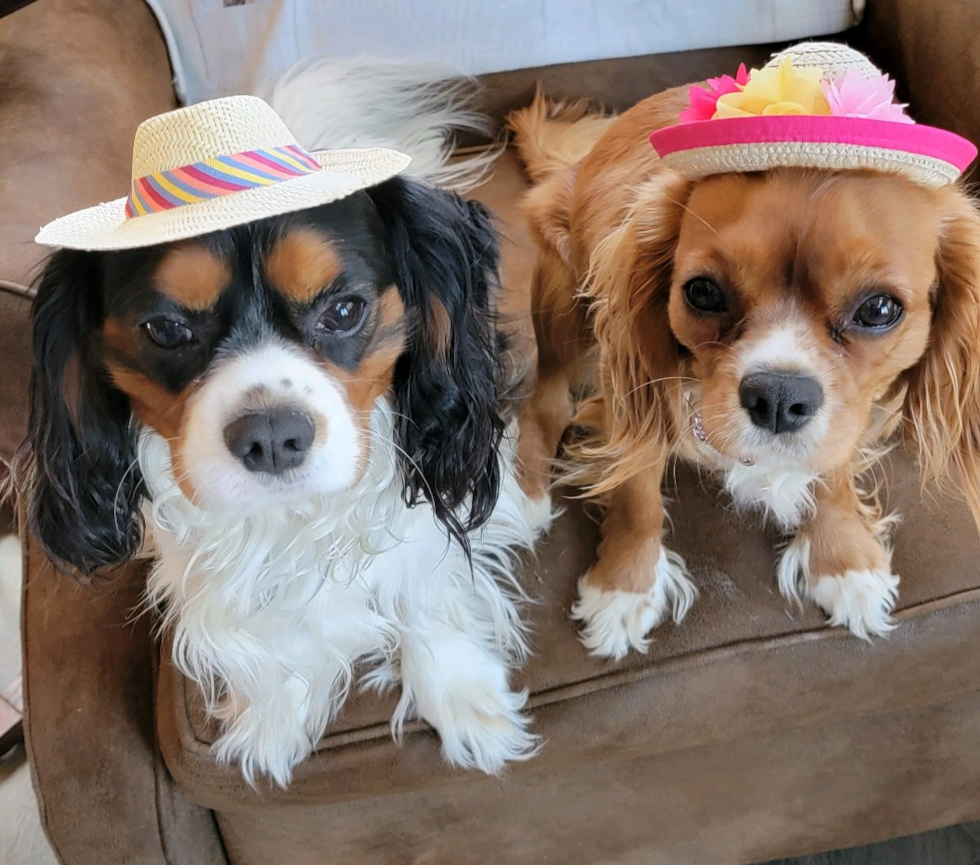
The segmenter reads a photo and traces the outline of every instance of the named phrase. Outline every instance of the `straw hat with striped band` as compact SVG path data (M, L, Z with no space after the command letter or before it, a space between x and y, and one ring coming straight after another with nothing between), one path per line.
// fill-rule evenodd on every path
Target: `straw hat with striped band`
M130 195L64 216L44 226L35 239L38 244L84 250L113 250L143 247L196 236L265 218L332 202L391 178L407 167L411 158L397 151L381 148L308 152L302 148L273 109L261 99L249 96L236 96L201 103L153 117L142 123L135 134Z
M841 170L872 170L903 175L916 182L936 188L956 181L976 156L977 149L972 142L948 131L914 123L892 99L894 84L861 53L837 43L801 43L774 56L761 73L740 71L737 79L726 77L709 80L709 90L692 88L691 107L682 113L677 124L654 131L649 139L664 163L691 180L722 173L763 171L783 167ZM766 80L766 92L752 84L754 75Z

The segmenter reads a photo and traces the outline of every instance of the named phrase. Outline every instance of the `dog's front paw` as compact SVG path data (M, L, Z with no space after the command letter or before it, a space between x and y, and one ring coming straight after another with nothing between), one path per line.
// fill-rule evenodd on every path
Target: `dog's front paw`
M456 693L445 705L439 717L430 721L440 734L444 758L451 764L467 768L475 768L489 774L498 774L508 762L527 760L536 755L542 746L539 737L529 732L530 719L522 711L527 701L527 692L513 692L492 682L475 682L462 693Z
M551 495L547 491L543 494L523 497L523 514L533 537L537 537L547 531L553 521L555 513L552 503Z
M397 736L403 718L415 713L429 723L440 736L443 756L450 764L464 768L475 768L489 774L498 774L508 762L528 760L537 754L542 744L539 737L529 732L530 720L523 712L527 699L527 692L514 692L509 688L507 667L500 659L462 639L455 639L445 647L453 653L442 657L433 657L423 666L411 664L403 681L403 693L392 722Z
M875 636L884 636L894 629L895 624L891 616L898 596L899 577L886 570L851 570L841 575L821 576L815 579L810 590L811 597L828 615L828 625L847 627L855 636L868 641Z
M222 733L212 746L212 751L218 763L238 766L246 783L255 789L258 776L265 776L283 789L289 785L295 767L310 755L315 743L306 728L307 713L287 694L281 701L260 711L242 702L226 699L214 714L222 722Z
M645 653L649 646L648 633L672 614L674 621L680 623L697 597L697 591L690 579L683 558L661 546L652 585L648 591L643 593L615 590L601 590L590 584L590 574L586 574L579 582L579 598L572 608L571 618L582 623L581 641L592 655L620 660L632 649Z
M787 599L801 605L804 597L818 604L828 614L828 625L846 627L858 638L869 641L873 637L886 635L896 627L891 615L897 601L899 577L891 572L888 549L875 538L877 557L881 567L853 567L836 574L826 574L810 565L816 558L811 542L805 535L799 535L788 544L779 561L777 569L778 581L781 592Z

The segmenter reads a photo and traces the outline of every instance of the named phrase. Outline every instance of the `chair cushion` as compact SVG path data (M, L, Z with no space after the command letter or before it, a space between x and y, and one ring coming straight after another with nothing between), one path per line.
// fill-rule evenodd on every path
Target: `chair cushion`
M894 566L902 578L897 627L889 639L866 644L839 629L829 629L817 608L795 609L777 593L774 568L777 534L753 515L738 515L715 484L680 466L670 492L673 527L667 543L686 558L702 595L683 624L661 626L647 655L632 654L617 664L588 657L567 617L577 580L593 560L597 529L575 500L565 499L565 510L535 557L527 557L523 581L539 602L531 611L537 652L523 673L538 731L548 741L540 757L510 772L544 771L576 762L656 754L717 744L769 732L827 724L856 716L933 704L976 689L980 678L980 653L962 650L973 640L980 603L980 539L965 506L945 499L923 500L910 458L896 453L885 466L888 505L905 517L895 536ZM395 701L370 695L353 698L286 791L247 789L234 768L216 766L208 751L216 731L204 716L197 691L164 660L159 680L158 733L170 771L193 799L216 809L249 807L261 801L326 802L398 792L472 777L441 763L436 735L420 722L407 727L402 749L392 742L388 724ZM510 314L518 317L527 304L526 294L533 251L515 205L523 182L516 160L507 153L494 180L476 195L497 210L507 239L504 250L504 278Z
M390 3L338 0L328 3L275 0L211 0L148 0L168 41L178 95L187 103L242 92L252 92L266 77L275 76L306 55L320 53L338 57L365 55L407 60L439 61L472 75L577 62L726 46L759 44L839 33L859 23L858 0L755 0L750 5L709 0L686 0L682 3L638 3L631 0L546 0L534 3L500 3L493 0L463 0L454 4L436 0Z

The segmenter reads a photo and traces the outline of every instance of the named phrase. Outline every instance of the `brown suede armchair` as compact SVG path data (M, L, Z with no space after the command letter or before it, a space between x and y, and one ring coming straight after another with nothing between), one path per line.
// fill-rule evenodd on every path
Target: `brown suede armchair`
M495 779L445 767L433 732L416 724L399 749L389 735L390 704L371 696L353 701L287 790L249 790L235 770L218 767L208 754L212 735L193 690L158 651L148 617L132 618L145 578L141 566L126 567L100 587L79 587L59 575L27 536L23 623L27 741L43 824L60 859L72 865L207 863L318 865L601 863L648 865L732 865L868 842L980 817L980 541L964 505L938 497L923 500L908 458L895 456L888 470L888 500L905 518L896 538L895 565L903 580L899 626L889 639L868 645L824 624L819 612L789 610L775 589L771 533L758 522L734 517L714 490L683 473L676 482L673 547L688 558L703 595L684 625L658 630L650 653L609 665L586 656L567 617L575 582L594 554L595 528L572 503L527 571L527 585L543 601L535 611L536 653L525 674L537 730L548 740L542 756ZM127 186L132 133L140 120L175 105L165 46L150 11L138 0L41 0L0 20L0 453L8 459L25 432L30 273L43 254L30 242L38 226L54 216L119 194ZM980 140L980 5L970 0L869 0L864 25L850 34L898 79L919 118ZM659 89L769 56L770 45L601 62L495 76L488 80L490 101L497 112L527 101L539 77L551 92L595 96L621 106ZM506 239L504 274L518 311L533 252L516 206L524 181L514 160L506 155L494 180L476 194L498 212Z

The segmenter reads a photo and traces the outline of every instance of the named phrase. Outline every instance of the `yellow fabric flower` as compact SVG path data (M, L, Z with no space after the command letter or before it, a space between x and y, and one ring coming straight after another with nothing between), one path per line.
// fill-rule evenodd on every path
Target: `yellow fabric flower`
M724 94L718 99L715 113L711 119L753 116L791 115L829 115L831 111L821 85L823 70L818 67L794 67L791 57L787 56L775 68L753 69L748 82L737 92Z

